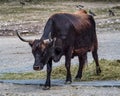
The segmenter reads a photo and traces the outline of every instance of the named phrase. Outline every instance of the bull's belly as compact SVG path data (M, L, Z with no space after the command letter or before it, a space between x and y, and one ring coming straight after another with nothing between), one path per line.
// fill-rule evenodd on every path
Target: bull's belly
M79 56L85 54L86 53L94 50L94 47L92 46L88 47L84 47L75 49L73 49L72 54L72 58L75 56Z

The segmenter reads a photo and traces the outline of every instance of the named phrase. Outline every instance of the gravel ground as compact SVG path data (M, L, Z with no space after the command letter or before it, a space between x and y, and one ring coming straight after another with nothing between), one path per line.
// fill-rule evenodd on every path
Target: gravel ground
M93 87L77 86L73 86L67 85L60 87L62 86L55 86L50 89L52 90L42 90L42 87L38 85L22 85L8 84L0 83L0 96L120 96L120 88L112 87Z

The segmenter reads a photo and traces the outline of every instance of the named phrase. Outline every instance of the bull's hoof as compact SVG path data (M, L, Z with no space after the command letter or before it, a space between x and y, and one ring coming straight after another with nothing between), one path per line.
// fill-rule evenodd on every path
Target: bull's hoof
M50 86L45 86L41 89L46 90L50 90Z
M75 77L75 81L80 81L81 79L82 78Z
M77 74L75 78L75 80L80 80L82 76L82 75Z
M73 82L71 81L66 81L65 84L71 84Z
M99 75L100 75L101 71L100 67L99 67L97 68L96 69L96 74Z

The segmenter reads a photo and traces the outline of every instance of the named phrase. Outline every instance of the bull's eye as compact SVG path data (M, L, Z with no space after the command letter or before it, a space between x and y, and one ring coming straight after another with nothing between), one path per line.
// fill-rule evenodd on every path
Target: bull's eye
M58 55L62 52L61 48L55 48L55 54Z

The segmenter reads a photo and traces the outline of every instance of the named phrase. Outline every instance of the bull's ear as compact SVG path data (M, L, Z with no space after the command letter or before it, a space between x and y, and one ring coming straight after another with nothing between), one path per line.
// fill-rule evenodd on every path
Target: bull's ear
M50 43L50 40L48 39L42 41L44 42L42 43L46 44Z
M33 42L35 41L30 41L29 44L32 48L33 45Z

